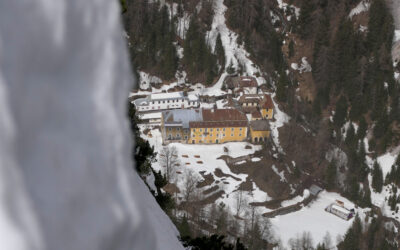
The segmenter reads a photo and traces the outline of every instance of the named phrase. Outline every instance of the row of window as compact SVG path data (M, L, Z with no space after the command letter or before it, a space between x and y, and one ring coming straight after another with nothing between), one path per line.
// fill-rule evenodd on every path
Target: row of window
M163 104L174 103L178 103L178 104L183 102L183 100L179 99L181 100L172 100L158 101L150 102L150 105L157 104ZM198 103L194 101L190 101L189 100L188 105L194 105Z
M150 104L155 104L170 103L176 103L184 101L181 99L178 100L174 99L175 100L170 100L158 101L150 102Z
M203 129L201 128L198 130L201 132L203 132ZM244 129L242 127L238 129L241 131ZM226 128L222 128L222 131L226 131ZM210 128L210 132L214 131L213 130L213 128ZM220 129L218 128L216 128L216 131L220 131ZM207 132L207 128L206 129L205 127L204 132ZM234 128L231 128L231 131L234 131ZM196 132L196 129L193 129L193 132Z
M183 129L184 133L187 134L188 132L187 128L186 130L184 129ZM181 130L180 127L177 127L176 130L179 131ZM169 126L168 131L172 131L172 128L170 127Z
M194 134L191 136L194 138L197 136ZM213 137L213 134L209 134L210 137ZM223 138L224 136L225 138L225 134L221 134ZM219 134L216 134L216 137L219 137ZM231 137L234 137L234 134L231 134ZM239 137L243 136L241 135L243 134L239 134ZM198 137L202 137L204 136L200 136Z
M173 139L172 134L169 134L168 137L169 140L172 140ZM178 135L177 133L176 138L173 138L179 140L181 139L181 138L179 134ZM188 136L184 136L184 139L187 140L188 138Z

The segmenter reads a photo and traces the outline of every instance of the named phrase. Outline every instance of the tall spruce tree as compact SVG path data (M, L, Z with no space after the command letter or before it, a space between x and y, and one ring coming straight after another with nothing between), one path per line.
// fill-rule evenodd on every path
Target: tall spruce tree
M378 162L376 161L375 161L373 166L372 175L372 186L376 192L380 193L382 191L383 181L383 173L381 168Z

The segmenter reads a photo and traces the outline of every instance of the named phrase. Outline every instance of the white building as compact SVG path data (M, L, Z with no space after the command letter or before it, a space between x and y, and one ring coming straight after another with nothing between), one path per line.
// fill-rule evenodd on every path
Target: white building
M343 219L348 220L353 217L353 212L349 210L344 207L334 203L330 205L326 208L326 211L331 213Z
M139 116L141 121L141 122L145 123L156 124L160 124L161 122L162 113L160 112L152 112L150 113L144 113Z
M182 92L173 92L169 93L165 93L151 94L145 98L141 98L134 101L137 111L141 112L150 111L164 110L186 108L195 108L199 106L199 100L198 96L190 94L186 95Z

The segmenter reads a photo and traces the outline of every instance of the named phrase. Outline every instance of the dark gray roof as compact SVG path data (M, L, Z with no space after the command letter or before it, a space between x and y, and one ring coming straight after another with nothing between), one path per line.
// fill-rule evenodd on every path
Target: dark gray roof
M322 191L323 189L320 187L314 184L309 188L310 194L311 194L315 196L319 194L318 193Z
M250 121L250 126L252 130L257 131L263 131L268 130L270 129L269 124L270 123L266 120L253 120L255 121Z
M168 124L172 125L181 124L183 128L189 128L189 122L198 121L202 121L202 113L200 109L177 109L175 110L170 110L162 112L162 116L164 121L165 126L168 126Z

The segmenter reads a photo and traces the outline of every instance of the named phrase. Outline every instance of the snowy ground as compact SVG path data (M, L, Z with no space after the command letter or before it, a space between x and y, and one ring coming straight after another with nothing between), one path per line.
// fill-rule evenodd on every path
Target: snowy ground
M225 51L226 63L227 68L231 62L233 67L237 69L241 66L246 74L256 77L256 75L261 73L259 67L254 64L249 58L249 54L244 48L244 46L237 43L237 39L238 35L232 31L226 26L225 13L227 9L222 0L215 0L214 3L214 7L215 13L212 25L212 30L206 35L209 39L208 42L212 49L213 47L214 49L217 36L220 34L222 43ZM257 77L257 81L259 85L265 83L265 79L262 77Z
M371 185L372 181L372 176L370 173L368 177L370 186L371 194L371 198L372 204L380 208L383 215L393 218L400 221L400 213L396 213L389 208L388 201L391 194L392 196L392 190L391 185L387 185L383 187L380 193L375 192ZM400 145L394 149L378 157L377 161L382 169L383 175L384 180L386 176L390 171L392 166L396 160L400 150ZM372 169L374 162L369 156L366 156L366 161L369 167ZM366 150L368 153L368 144L366 144Z
M323 191L318 196L318 198L307 206L298 211L286 215L280 216L270 219L275 234L280 236L284 246L288 246L289 239L301 236L303 232L310 232L312 236L314 244L315 245L322 241L327 232L331 235L332 242L336 242L337 235L343 236L351 225L354 219L347 221L323 210L337 199L344 202L345 207L349 209L354 208L354 204L345 198L336 193L334 193ZM361 218L365 218L365 211L361 209L357 210Z
M357 15L363 12L365 12L369 10L370 5L369 1L364 0L362 1L354 8L350 11L349 18L353 18L352 17Z
M203 179L200 174L203 170L205 175L212 174L215 181L219 180L219 190L223 190L225 193L222 197L217 200L216 203L223 202L234 212L235 211L236 201L234 194L240 184L245 181L248 175L246 174L234 174L227 165L224 160L218 158L223 155L228 155L234 158L251 154L261 149L261 146L252 144L245 142L233 142L229 143L208 145L197 145L177 143L172 143L167 146L176 148L178 152L178 157L181 163L177 170L184 173L185 169L190 169L197 173L200 179ZM145 135L142 132L142 137L149 141L150 145L154 146L155 152L161 152L163 146L162 143L162 138L159 129L151 128L154 126L146 125L139 125L140 129L143 130L149 127L151 136L149 134ZM248 201L249 202L263 202L271 199L268 194L262 191L253 183L253 188L252 192L243 192L243 194ZM179 188L183 190L184 178L180 177L176 179L176 183ZM218 168L225 174L231 175L232 177L228 176L218 177L213 172ZM152 166L155 170L165 171L159 162L154 162ZM269 211L271 211L265 208L260 208L260 212L264 213ZM251 149L245 149L246 146L251 146ZM225 152L224 148L228 148L228 152ZM257 160L260 158L255 158L253 159Z
M278 129L284 125L285 123L289 122L290 118L287 114L280 110L278 105L274 100L275 94L274 92L271 96L274 104L274 120L270 122L271 133L271 137L275 145L280 153L285 153L280 145L279 137L279 133Z

